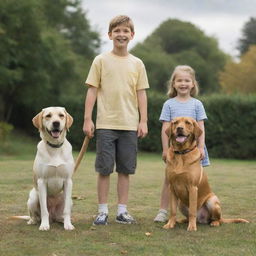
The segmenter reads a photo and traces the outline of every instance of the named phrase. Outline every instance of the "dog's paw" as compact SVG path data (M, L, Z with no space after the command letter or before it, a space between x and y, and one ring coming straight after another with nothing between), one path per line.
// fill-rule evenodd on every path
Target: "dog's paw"
M167 224L162 227L165 229L171 229L175 227L176 221L171 221L169 220Z
M50 225L48 224L41 224L39 228L40 231L48 231L50 229Z
M73 230L76 228L70 223L66 224L64 224L64 229L67 230Z
M196 225L189 224L187 230L188 231L197 231L197 229Z

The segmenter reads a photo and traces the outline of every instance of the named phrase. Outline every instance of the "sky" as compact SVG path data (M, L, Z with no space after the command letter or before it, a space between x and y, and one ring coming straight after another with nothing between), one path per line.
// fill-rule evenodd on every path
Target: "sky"
M207 36L211 36L216 38L219 44L220 49L234 57L238 56L237 46L239 38L242 36L242 29L245 24L252 17L256 17L256 0L82 0L82 6L85 11L93 29L99 32L104 43L101 49L102 52L112 50L112 43L107 37L109 21L114 17L121 14L127 15L133 20L135 27L135 36L128 46L132 48L136 43L141 42L155 30L160 24L168 19L178 19L182 21L191 22L204 32Z

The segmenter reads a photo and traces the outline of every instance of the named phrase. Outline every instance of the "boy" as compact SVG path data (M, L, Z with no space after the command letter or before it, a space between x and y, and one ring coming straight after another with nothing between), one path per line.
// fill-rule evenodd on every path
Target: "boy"
M147 121L147 98L145 89L149 88L145 67L142 61L128 52L128 42L134 38L134 26L132 20L126 16L122 15L114 18L110 21L108 34L109 39L113 41L113 48L111 52L98 55L94 60L91 67L85 84L89 86L85 102L85 112L83 130L86 135L90 138L94 136L94 124L92 120L92 111L97 98L96 143L97 153L95 167L98 174L97 186L98 198L98 214L92 225L107 225L108 215L108 207L107 202L109 189L110 175L113 170L115 164L118 175L117 185L118 203L116 222L124 224L130 224L135 223L134 218L127 212L127 208L129 184L129 175L135 173L137 153L137 137L144 137L148 134Z

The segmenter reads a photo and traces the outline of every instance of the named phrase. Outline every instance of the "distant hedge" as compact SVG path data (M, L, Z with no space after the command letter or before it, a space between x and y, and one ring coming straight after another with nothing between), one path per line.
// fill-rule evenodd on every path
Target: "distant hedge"
M205 107L208 119L205 123L206 131L206 143L210 156L210 157L225 158L252 159L256 157L256 148L255 144L256 138L256 96L237 96L213 95L200 98ZM145 138L139 140L139 149L143 151L154 152L159 152L161 155L161 123L159 122L159 118L163 103L167 98L167 96L153 92L148 92L148 117L149 135ZM81 146L84 136L82 130L84 110L84 95L79 98L67 98L63 105L74 118L74 124L71 128L68 136L70 141L75 149L78 150ZM95 138L90 143L90 148L91 150L95 149Z
M225 158L250 159L255 159L256 157L256 95L252 96L238 96L213 95L208 97L202 98L208 116L208 120L206 123L206 139L207 147L212 157Z

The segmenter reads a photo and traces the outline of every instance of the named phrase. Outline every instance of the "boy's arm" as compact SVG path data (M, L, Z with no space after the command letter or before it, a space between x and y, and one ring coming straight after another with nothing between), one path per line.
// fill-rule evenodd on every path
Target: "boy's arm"
M202 131L202 133L200 137L198 139L198 147L200 151L201 155L201 159L203 159L205 156L204 148L205 144L205 134L204 121L202 120L197 122L199 126Z
M142 137L143 138L147 135L148 131L147 120L147 97L145 89L140 89L142 90L137 90L138 105L140 116L140 121L138 127L138 132L137 130L138 137Z
M94 135L94 124L92 120L92 114L93 108L95 104L97 96L97 88L92 86L90 86L87 91L87 93L85 101L85 110L84 119L83 130L86 135L90 138L92 138Z

